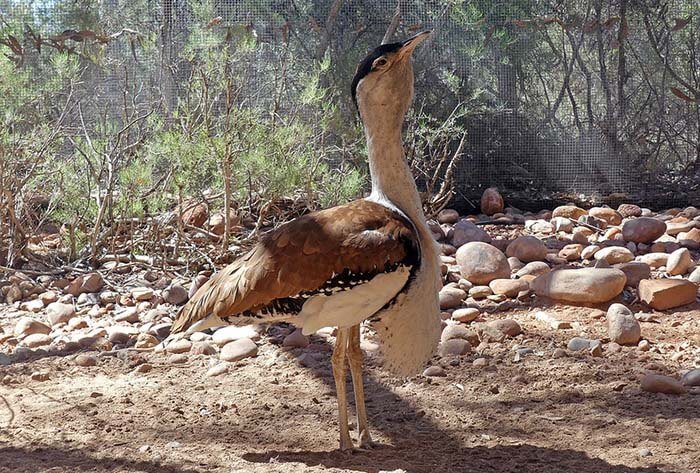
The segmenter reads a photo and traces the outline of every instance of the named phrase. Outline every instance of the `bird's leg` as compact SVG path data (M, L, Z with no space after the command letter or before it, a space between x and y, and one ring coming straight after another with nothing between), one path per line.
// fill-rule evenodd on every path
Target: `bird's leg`
M340 433L340 451L352 450L353 446L349 433L347 406L346 377L346 354L350 329L344 328L337 328L336 342L331 361L334 379L336 387L338 406L338 417Z
M358 435L361 448L370 448L374 446L369 429L365 404L363 381L362 373L363 355L360 346L360 325L355 325L348 330L350 330L347 355L352 379L358 423Z

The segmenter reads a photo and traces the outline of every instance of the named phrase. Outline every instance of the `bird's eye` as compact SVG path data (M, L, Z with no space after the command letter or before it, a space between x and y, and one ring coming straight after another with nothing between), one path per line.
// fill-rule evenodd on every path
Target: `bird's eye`
M374 63L375 67L378 67L386 65L389 62L384 58L378 58Z

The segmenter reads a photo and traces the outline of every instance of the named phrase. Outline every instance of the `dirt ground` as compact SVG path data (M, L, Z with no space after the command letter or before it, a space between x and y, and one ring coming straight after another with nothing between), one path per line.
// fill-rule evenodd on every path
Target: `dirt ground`
M26 473L101 472L193 473L198 472L485 472L700 472L700 391L691 391L683 397L640 392L639 375L651 371L675 375L700 364L700 305L681 312L657 315L655 322L642 322L642 335L653 344L650 352L629 348L595 358L588 354L554 358L551 353L576 335L605 339L605 319L593 318L594 309L554 305L545 309L572 322L573 329L556 331L533 317L542 307L516 307L485 315L484 319L511 317L522 325L524 333L503 343L491 343L482 351L457 358L433 360L446 369L447 377L400 379L388 377L370 353L366 365L367 404L377 448L368 452L342 453L337 450L336 404L329 360L331 344L318 337L305 349L285 350L262 339L258 356L235 364L226 375L205 377L210 361L205 355L191 356L186 364L168 364L164 354L128 352L118 356L99 356L97 367L78 367L73 362L74 355L52 356L0 366L0 472ZM154 368L143 374L133 370L145 361ZM49 373L46 382L30 379L34 372ZM472 361L480 357L488 359L487 367L475 367ZM516 359L517 348L532 348L533 352Z

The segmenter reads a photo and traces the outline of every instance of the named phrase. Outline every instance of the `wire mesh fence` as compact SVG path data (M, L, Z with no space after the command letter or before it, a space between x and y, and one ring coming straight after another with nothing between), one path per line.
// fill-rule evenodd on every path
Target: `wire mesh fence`
M319 122L319 114L338 114L328 138L340 142L358 140L356 118L347 90L357 61L383 38L394 19L398 20L393 38L402 38L423 29L434 29L434 39L417 55L417 109L439 120L457 114L452 151L456 150L463 133L466 141L456 168L456 206L472 202L484 187L497 186L516 201L536 201L557 196L594 200L634 198L649 202L684 202L697 197L700 166L700 55L700 17L696 1L617 0L588 2L524 0L509 2L323 0L313 1L267 0L111 0L33 1L0 0L0 44L6 88L0 100L6 130L22 131L41 126L43 118L58 117L67 138L43 151L59 158L75 154L77 148L111 132L105 142L139 140L134 129L166 129L178 120L188 105L193 87L206 61L227 63L221 73L232 73L237 108L255 108L275 117L291 115L312 124ZM338 107L333 111L310 99L310 82L327 91L322 101ZM334 166L347 159L361 166L361 158L342 152L327 156ZM36 109L18 124L8 115L19 106ZM11 76L30 76L29 86L10 87ZM221 113L226 106L223 99L207 104L213 114Z

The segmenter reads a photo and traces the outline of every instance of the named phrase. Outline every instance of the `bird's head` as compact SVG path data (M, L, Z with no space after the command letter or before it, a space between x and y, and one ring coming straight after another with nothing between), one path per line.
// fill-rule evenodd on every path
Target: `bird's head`
M416 47L430 35L431 31L424 31L402 42L381 45L368 54L359 65L353 79L351 88L353 100L358 108L361 117L366 124L368 119L380 120L384 122L396 119L402 123L404 116L410 105L413 95L413 73L411 57Z

